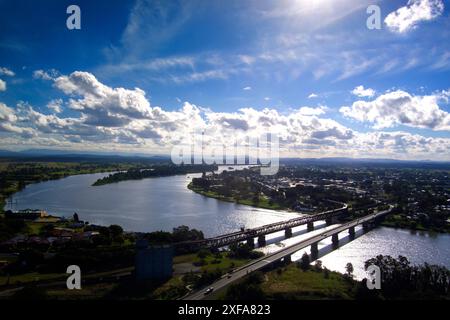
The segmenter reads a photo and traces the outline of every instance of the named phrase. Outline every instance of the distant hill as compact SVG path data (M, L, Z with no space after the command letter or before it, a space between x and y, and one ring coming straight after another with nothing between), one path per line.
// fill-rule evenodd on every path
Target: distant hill
M112 162L116 161L126 161L137 162L141 161L150 162L169 162L171 157L163 155L128 154L124 153L122 154L94 152L82 152L58 150L36 149L31 149L29 150L19 151L17 152L5 150L0 150L0 158L3 158L18 161L59 161L66 162L73 161L71 162L90 161L108 161Z
M79 162L86 161L133 162L149 162L154 163L171 161L170 156L166 155L153 155L136 153L132 154L128 153L100 152L72 151L45 149L27 149L29 150L17 151L0 150L0 158L9 159L16 161L42 161ZM450 161L408 160L364 158L330 157L328 158L280 158L280 164L285 165L307 165L330 166L364 167L370 166L386 168L424 168L450 170Z
M341 165L339 166L358 167L366 167L370 166L388 168L429 168L450 170L450 161L413 160L381 159L363 158L358 158L332 157L330 158L286 158L280 159L280 164L291 165L311 165L332 166Z

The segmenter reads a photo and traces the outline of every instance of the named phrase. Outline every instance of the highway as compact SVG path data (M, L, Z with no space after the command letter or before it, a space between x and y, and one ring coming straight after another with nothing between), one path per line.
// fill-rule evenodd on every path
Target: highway
M225 275L214 283L207 287L213 287L215 291L219 290L238 280L252 272L259 270L287 256L289 256L300 250L331 236L363 223L368 222L378 217L384 216L392 210L393 206L391 206L390 209L369 215L346 223L327 230L304 240L296 244L286 247L279 251L255 260L246 265L234 270L234 272ZM190 294L183 298L185 300L201 300L209 297L205 293L206 287Z

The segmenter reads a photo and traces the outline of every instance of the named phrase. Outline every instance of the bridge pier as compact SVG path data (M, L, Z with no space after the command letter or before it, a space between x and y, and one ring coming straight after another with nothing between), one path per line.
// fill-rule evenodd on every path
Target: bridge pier
M265 235L262 235L258 236L258 246L261 247L265 246L266 244L266 240Z
M327 218L326 218L325 222L326 220L326 225L328 226L332 224L332 222L333 222L331 217Z
M355 227L353 226L354 227L350 227L348 231L349 233L350 238L353 239L355 238Z
M283 259L283 261L285 264L290 263L292 262L291 257L291 255L287 255L289 256L285 256Z
M311 259L309 260L314 260L318 258L318 244L317 242L312 244L311 245Z
M254 248L255 244L254 242L254 238L248 238L247 241L247 245L251 247L252 248Z
M314 223L312 222L308 222L307 225L307 231L309 232L314 230Z
M337 233L335 234L333 234L332 237L332 241L333 245L336 245L334 246L338 245L339 241L339 238Z
M285 231L285 238L289 238L292 237L292 228L286 228Z
M363 223L362 225L364 232L366 232L370 230L370 224L368 223Z

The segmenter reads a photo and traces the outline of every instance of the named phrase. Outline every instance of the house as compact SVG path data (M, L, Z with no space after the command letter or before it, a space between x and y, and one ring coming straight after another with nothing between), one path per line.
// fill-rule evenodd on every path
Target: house
M5 217L11 219L36 220L35 219L47 217L48 215L47 211L36 209L23 209L25 210L13 211L9 210L5 212Z

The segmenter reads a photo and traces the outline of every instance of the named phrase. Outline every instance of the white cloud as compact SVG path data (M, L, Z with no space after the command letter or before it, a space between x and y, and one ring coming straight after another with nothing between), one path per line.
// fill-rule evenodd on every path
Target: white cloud
M429 158L450 160L450 138L430 138L404 132L375 132L361 133L342 125L335 120L323 117L327 109L323 106L315 107L302 107L297 110L286 113L279 113L276 109L267 108L260 110L253 108L243 108L233 112L216 112L185 102L181 109L168 111L160 107L152 107L146 97L144 91L137 89L112 88L100 82L91 73L78 71L66 76L60 76L54 80L54 86L69 96L68 106L73 109L70 117L62 117L57 114L45 114L24 103L20 104L14 109L0 103L0 130L2 134L0 146L28 146L85 150L137 152L150 153L169 153L172 146L178 144L195 130L207 129L209 142L220 142L226 146L229 141L227 137L235 136L239 139L271 132L277 133L280 138L280 152L281 156L314 157L339 156L362 157L383 157L416 159ZM370 121L381 127L387 126L389 120L394 124L401 118L396 109L406 110L402 118L412 118L412 114L419 114L424 117L410 122L414 125L431 125L433 117L445 118L446 114L442 111L426 112L433 105L430 96L415 97L403 92L389 92L371 102L362 101L351 107L344 107L340 110L347 116L354 114L354 118ZM436 100L449 98L448 91L443 90L434 96ZM382 102L390 104L390 112L383 113L379 106ZM398 119L383 119L381 113L398 115ZM60 106L63 101L57 99L49 102L48 106ZM373 110L365 105L369 103L378 113L366 115L367 110ZM440 128L445 124L435 122L434 128ZM426 108L419 110L424 103L428 103Z
M266 101L270 101L272 99L269 97L264 97L265 102Z
M374 90L370 88L365 89L364 86L361 85L356 87L350 92L354 95L360 97L373 97L375 94L375 90Z
M312 93L308 96L308 100L309 99L317 98L319 96L317 94L313 93Z
M60 113L62 112L62 108L63 100L61 99L53 99L47 104L47 108L55 113Z
M16 114L14 110L3 103L0 102L0 132L7 132L11 133L16 134L22 137L28 138L34 135L34 130L30 128L22 127L16 125L19 119Z
M440 0L408 0L407 5L389 14L384 21L390 30L395 32L402 33L406 32L411 29L416 28L419 22L424 21L428 21L436 18L442 14L444 10L444 3Z
M15 73L11 70L5 67L0 67L0 75L13 76L15 76Z
M152 110L143 90L136 88L132 90L121 88L111 88L99 82L94 75L87 72L76 71L68 76L61 76L55 79L54 86L72 97L69 101L69 108L80 111L85 117L85 122L94 125L113 127L126 125L133 119L143 119L151 116Z
M41 70L35 70L33 73L33 78L37 79L48 80L46 81L55 80L60 74L57 70L53 69L51 69L46 71L39 69Z
M6 82L1 79L0 80L0 91L6 91Z
M311 116L315 115L316 116L321 115L325 113L327 109L326 107L321 106L316 108L306 107L301 107L298 112L303 115L307 116Z
M247 86L242 89L245 91L253 90L252 89L252 87L248 86Z
M374 124L374 128L378 129L392 127L396 125L404 125L412 127L425 128L436 130L450 130L450 114L439 107L438 101L442 99L442 95L414 96L402 90L398 90L383 94L372 101L357 101L353 103L351 107L345 106L339 110L345 116L363 122L368 122Z

